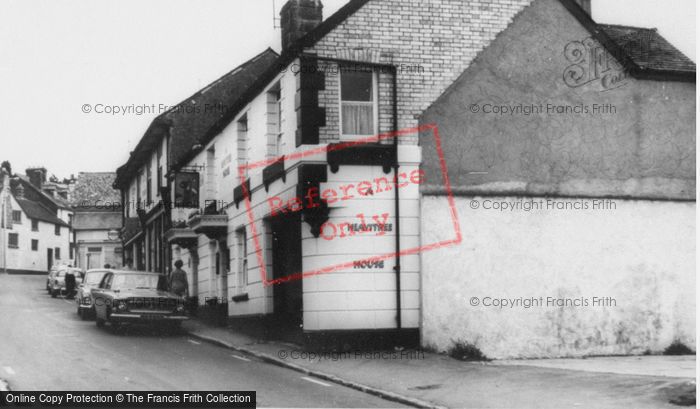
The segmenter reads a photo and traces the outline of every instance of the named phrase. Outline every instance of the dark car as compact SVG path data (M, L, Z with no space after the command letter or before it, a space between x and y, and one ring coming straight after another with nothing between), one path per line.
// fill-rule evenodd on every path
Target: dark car
M87 271L78 287L75 299L77 306L77 313L81 319L85 320L91 317L94 317L95 312L92 294L92 289L98 286L106 273L113 270L101 269L93 269Z
M107 321L116 329L124 324L135 323L175 327L188 318L185 313L184 299L166 290L165 277L156 273L135 271L110 270L105 274L97 287L91 290L95 311L96 325L101 328Z

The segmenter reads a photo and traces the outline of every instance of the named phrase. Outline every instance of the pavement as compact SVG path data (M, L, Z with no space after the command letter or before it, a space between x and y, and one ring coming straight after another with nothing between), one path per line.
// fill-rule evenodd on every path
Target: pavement
M83 321L77 315L75 301L61 298L52 299L45 291L45 276L13 275L0 274L0 391L7 381L12 391L235 391L257 391L257 407L401 407L398 403L275 365L197 339L184 332L159 331L145 327L128 328L125 332L113 332L109 327L97 328L94 321Z
M389 351L383 354L361 353L338 353L320 354L306 353L296 345L256 339L224 328L209 326L193 319L184 327L193 337L284 367L385 398L407 406L432 408L439 407L470 408L563 408L575 407L616 408L622 407L645 408L673 408L695 404L695 356L649 356L607 357L580 359L550 359L479 362L462 362L441 354L418 351Z

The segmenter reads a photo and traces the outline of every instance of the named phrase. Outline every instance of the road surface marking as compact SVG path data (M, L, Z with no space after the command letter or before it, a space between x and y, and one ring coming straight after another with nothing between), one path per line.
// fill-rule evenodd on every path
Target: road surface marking
M240 356L232 354L231 356L237 359L248 362L251 362L251 360L247 358Z
M196 345L201 345L201 343L190 339L188 339L188 343L189 342Z
M309 377L304 377L300 378L310 382L318 384L323 386L330 387L331 385Z
M3 367L3 369L10 375L15 375L15 371L10 367L8 366Z

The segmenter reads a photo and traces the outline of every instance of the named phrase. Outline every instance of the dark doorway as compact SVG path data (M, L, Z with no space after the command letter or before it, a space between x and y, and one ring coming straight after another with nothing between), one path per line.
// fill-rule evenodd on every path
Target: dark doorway
M278 279L302 272L301 231L301 219L298 211L291 214L280 215L270 219L270 225L272 232L272 265L273 279ZM302 342L301 336L303 331L303 304L302 281L298 278L273 285L273 312L276 332L288 340L294 342Z
M47 270L49 270L52 268L53 264L53 250L52 248L48 248L47 251L47 263L48 267Z

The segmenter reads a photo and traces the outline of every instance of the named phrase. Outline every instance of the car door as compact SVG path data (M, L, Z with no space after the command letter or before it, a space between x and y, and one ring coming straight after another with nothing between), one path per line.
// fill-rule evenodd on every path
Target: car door
M110 288L113 275L112 273L107 273L102 279L97 287L92 290L92 295L93 295L96 314L96 317L102 319L106 319L106 309L108 302L106 293Z

